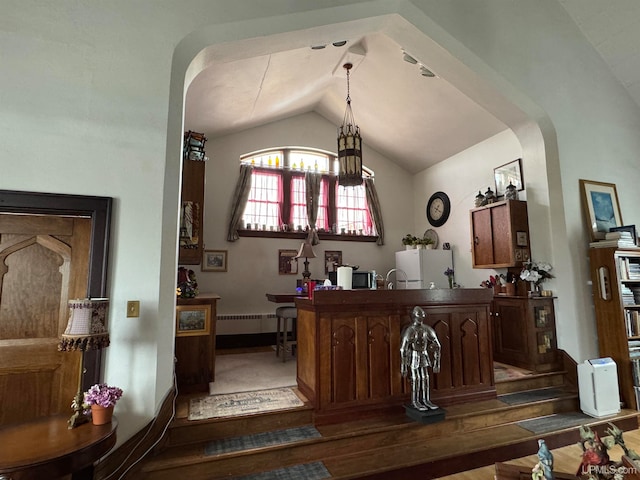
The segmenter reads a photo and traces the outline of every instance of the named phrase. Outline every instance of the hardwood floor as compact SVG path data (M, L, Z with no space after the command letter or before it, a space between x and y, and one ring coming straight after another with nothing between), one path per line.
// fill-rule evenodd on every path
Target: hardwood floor
M554 471L572 474L575 474L579 466L582 453L581 448L576 444L566 446L552 450L554 458ZM494 464L487 466L451 475L441 477L437 480L494 480L495 470ZM628 448L640 453L640 429L624 432L623 437ZM507 463L520 466L527 468L532 468L538 461L536 453L508 461ZM623 451L619 446L615 446L608 452L611 459L615 461L620 461Z

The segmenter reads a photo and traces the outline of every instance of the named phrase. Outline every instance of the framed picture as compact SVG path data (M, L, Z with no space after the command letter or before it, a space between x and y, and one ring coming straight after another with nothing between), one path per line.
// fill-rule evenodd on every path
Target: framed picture
M635 225L626 225L628 226L612 227L610 228L610 232L629 232L630 235L633 241L634 245L638 246L638 240L636 232L636 228Z
M227 250L203 250L203 258L201 266L201 271L223 272L227 272L227 257L228 253Z
M496 188L495 194L497 197L504 196L507 186L511 183L520 191L524 190L524 184L523 179L521 159L517 159L494 169L495 186Z
M178 305L176 308L176 337L183 336L190 336L209 335L211 328L211 305Z
M517 231L516 234L516 245L520 247L526 247L528 244L528 237L527 232L521 231Z
M278 266L280 275L288 275L290 274L294 275L298 273L298 262L296 257L298 252L295 250L282 249L278 251Z
M336 271L336 265L342 265L342 251L330 251L328 250L324 252L325 266L325 275L331 272Z
M579 179L582 193L582 201L592 242L603 239L610 228L623 226L615 184L598 182L581 179Z

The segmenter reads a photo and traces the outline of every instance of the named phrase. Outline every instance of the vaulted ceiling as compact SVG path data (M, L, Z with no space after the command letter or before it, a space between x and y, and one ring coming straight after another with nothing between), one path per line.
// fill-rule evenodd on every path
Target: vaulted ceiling
M291 49L218 63L202 71L192 82L187 93L185 123L188 129L205 133L210 139L311 111L316 112L337 126L342 122L346 106L347 82L343 65L348 62L354 65L350 75L350 94L355 121L360 126L365 143L411 172L418 172L505 130L507 126L440 76L438 71L384 33L375 32L349 39L337 38L331 42ZM617 0L610 2L575 0L559 0L620 81L640 106L640 2Z

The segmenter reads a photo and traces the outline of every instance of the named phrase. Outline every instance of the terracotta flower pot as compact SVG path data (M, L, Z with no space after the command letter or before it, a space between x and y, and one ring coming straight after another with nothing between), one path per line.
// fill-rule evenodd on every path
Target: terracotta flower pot
M107 407L103 407L98 405L91 405L92 417L92 423L95 425L103 425L111 422L114 410L114 406Z

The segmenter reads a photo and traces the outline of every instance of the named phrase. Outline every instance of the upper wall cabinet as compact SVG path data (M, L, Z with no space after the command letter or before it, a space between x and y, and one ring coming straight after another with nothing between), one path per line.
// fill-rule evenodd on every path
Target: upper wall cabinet
M184 144L184 153L182 175L182 186L179 239L179 263L185 265L197 265L201 263L203 246L202 239L203 208L205 181L205 163L204 144L206 140L204 135L189 131L185 133Z
M498 268L521 267L525 261L530 260L530 247L527 206L526 201L506 200L471 210L471 232L473 268Z

